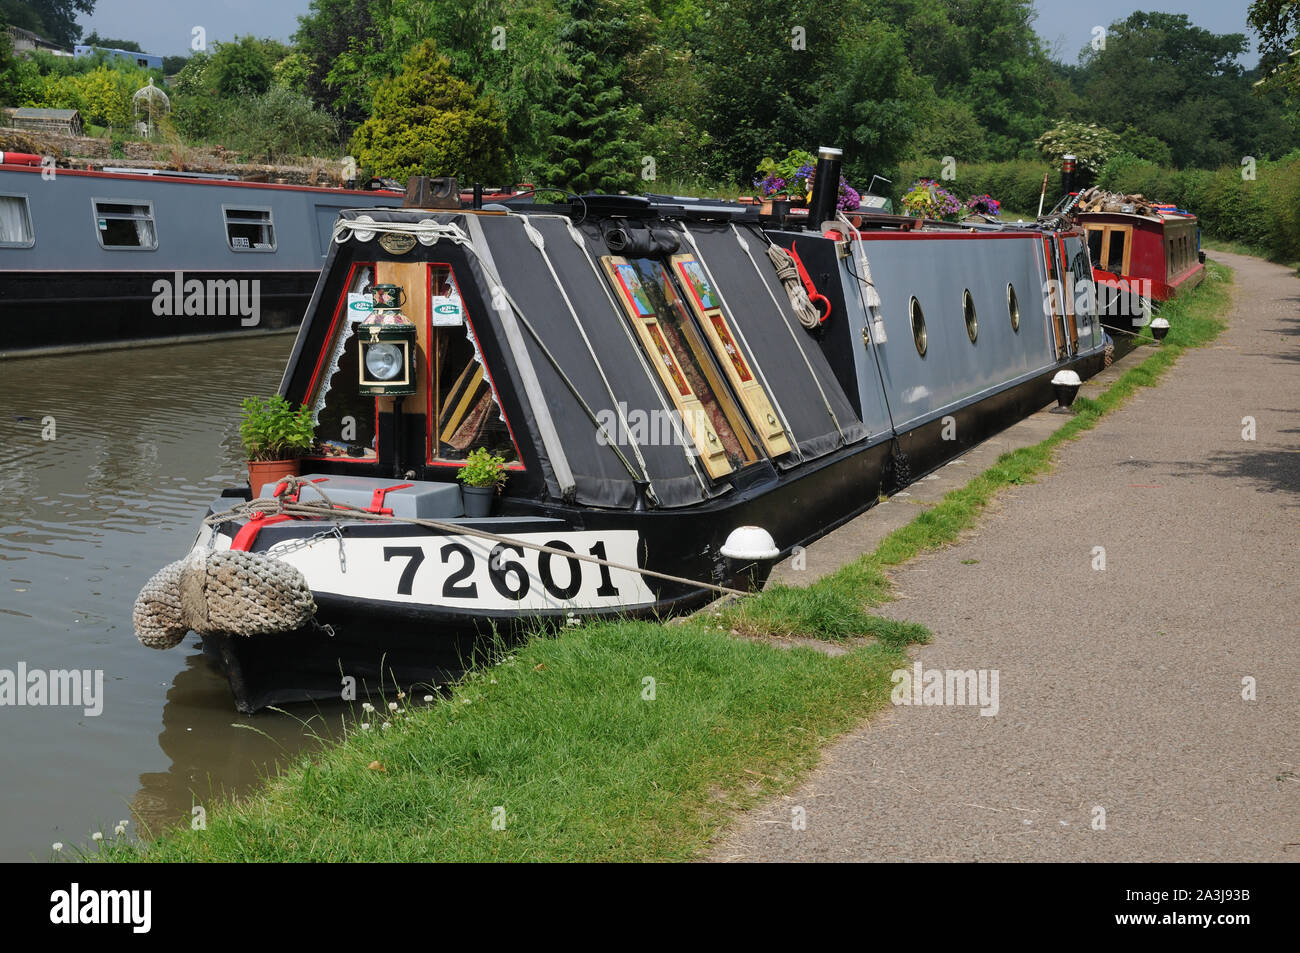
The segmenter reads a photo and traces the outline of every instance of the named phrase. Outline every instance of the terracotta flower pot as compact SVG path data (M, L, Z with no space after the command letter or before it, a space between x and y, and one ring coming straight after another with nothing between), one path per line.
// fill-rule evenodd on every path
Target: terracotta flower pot
M287 460L265 461L247 461L250 486L254 497L259 494L263 485L277 481L286 475L298 476L301 472L301 461L296 458Z

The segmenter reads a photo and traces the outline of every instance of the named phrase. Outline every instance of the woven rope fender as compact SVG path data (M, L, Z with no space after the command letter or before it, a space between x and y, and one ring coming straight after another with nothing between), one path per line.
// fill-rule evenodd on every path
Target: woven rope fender
M200 635L218 633L246 636L289 632L307 625L317 610L303 574L289 564L257 554L239 551L205 552L196 550L185 559L166 565L147 582L137 598L132 617L138 640L149 648L168 649L180 643L191 629Z

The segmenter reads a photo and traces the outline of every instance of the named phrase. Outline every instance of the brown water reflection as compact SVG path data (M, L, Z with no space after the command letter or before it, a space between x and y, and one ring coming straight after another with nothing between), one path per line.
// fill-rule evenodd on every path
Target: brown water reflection
M51 843L80 844L134 812L151 828L188 819L192 803L210 804L215 793L245 790L283 754L313 743L305 732L327 733L339 724L339 710L301 725L310 712L245 718L235 712L225 681L209 665L192 637L171 652L149 651L135 641L131 623L131 606L141 585L157 568L185 554L208 503L240 478L243 462L236 433L239 402L245 395L275 392L293 336L273 335L197 344L0 362L0 669L78 669L104 672L103 713L88 717L81 707L0 706L0 860L48 859Z

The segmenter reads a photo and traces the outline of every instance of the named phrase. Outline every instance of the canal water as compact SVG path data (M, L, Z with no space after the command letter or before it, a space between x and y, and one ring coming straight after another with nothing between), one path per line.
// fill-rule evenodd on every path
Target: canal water
M0 670L86 670L103 673L102 713L88 715L81 707L0 705L0 861L50 860L53 844L89 845L96 830L111 838L117 821L130 818L133 834L191 820L195 805L206 809L224 795L246 791L285 757L339 731L343 709L300 707L290 716L268 711L253 717L237 714L224 679L202 653L194 636L170 651L147 650L134 639L132 604L141 586L156 570L186 553L208 504L226 487L246 479L236 424L242 397L274 394L294 338L290 335L263 335L222 341L0 362Z

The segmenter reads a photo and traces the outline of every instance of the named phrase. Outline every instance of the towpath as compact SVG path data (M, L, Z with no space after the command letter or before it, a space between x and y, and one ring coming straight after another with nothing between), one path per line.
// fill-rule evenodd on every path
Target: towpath
M985 717L973 706L895 706L827 748L821 766L789 796L750 812L718 840L710 859L725 861L1283 861L1300 859L1300 281L1289 270L1249 258L1215 252L1237 275L1228 329L1213 345L1186 353L1158 387L1145 390L1059 453L1057 468L1037 483L1008 489L974 532L949 549L917 559L894 573L900 598L881 611L930 626L935 640L913 652L924 670L997 670L998 712ZM870 514L808 552L808 571L824 571L858 553L879 532L860 528L879 514ZM962 480L994 460L996 445L969 459ZM1037 415L1016 431L1029 437L1052 424ZM886 509L895 524L914 509L895 499ZM1254 440L1243 439L1246 417L1254 419ZM957 479L950 466L931 485ZM802 808L806 824L796 830L794 808Z

